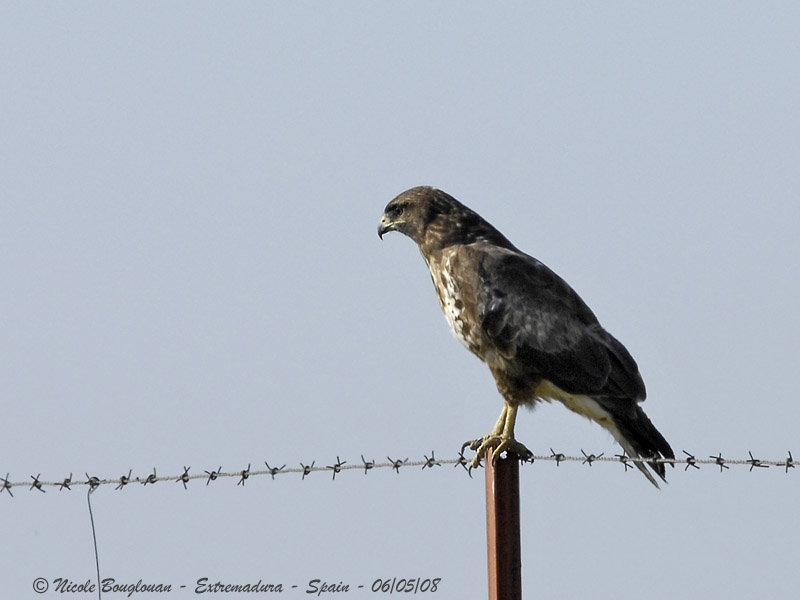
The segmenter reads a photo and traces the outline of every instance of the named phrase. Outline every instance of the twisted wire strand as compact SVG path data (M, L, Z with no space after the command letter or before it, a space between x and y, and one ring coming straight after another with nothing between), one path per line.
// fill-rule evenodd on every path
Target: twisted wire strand
M30 476L30 481L10 481L8 472L4 478L0 477L0 494L5 491L13 498L13 488L27 487L44 493L46 488L56 488L60 491L69 490L74 486L88 486L92 490L99 486L112 485L118 490L135 483L146 485L169 481L182 483L188 490L187 482L204 479L207 485L222 478L238 478L237 485L243 485L250 477L269 476L273 479L281 475L301 474L301 480L314 473L322 472L331 473L334 480L341 471L363 470L366 475L372 470L390 468L399 473L401 469L415 467L431 469L436 466L449 465L461 466L471 477L473 469L469 459L462 452L456 458L437 459L433 452L422 460L394 459L387 456L386 462L368 461L361 455L361 462L342 461L338 456L332 465L316 465L316 460L308 464L301 463L297 466L272 467L265 461L265 468L251 469L250 463L245 470L223 471L221 466L211 470L190 473L190 467L184 467L184 473L168 475L158 475L155 468L149 475L132 477L132 471L115 478L93 476L86 472L86 479L73 479L72 473L61 481L41 480L41 474ZM723 471L732 467L748 466L751 472L757 468L781 467L787 474L795 465L791 452L784 459L757 459L748 451L749 458L726 459L721 453L701 459L683 450L685 457L648 459L628 457L624 454L611 456L588 454L581 449L581 456L558 453L551 449L550 454L532 455L522 462L532 464L538 462L555 462L557 466L564 462L577 462L590 466L595 463L620 463L626 470L636 463L660 463L697 469L704 465L712 465Z

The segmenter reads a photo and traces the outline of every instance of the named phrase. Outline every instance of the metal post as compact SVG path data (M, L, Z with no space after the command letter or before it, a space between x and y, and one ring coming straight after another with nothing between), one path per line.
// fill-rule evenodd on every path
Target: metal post
M489 584L489 600L518 600L522 599L519 485L519 458L514 454L507 454L506 458L499 458L493 465L493 454L490 448L485 457L487 524L488 574Z

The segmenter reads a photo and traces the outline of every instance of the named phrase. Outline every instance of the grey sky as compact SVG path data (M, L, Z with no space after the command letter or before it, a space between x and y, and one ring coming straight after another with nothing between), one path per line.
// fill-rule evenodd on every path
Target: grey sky
M462 441L488 432L502 405L488 370L455 341L440 313L425 266L412 243L398 234L379 241L374 231L385 203L406 188L425 183L447 190L569 281L638 361L649 390L646 411L678 452L783 458L792 447L800 459L796 393L800 170L800 11L794 3L699 3L677 7L651 3L517 3L497 8L440 1L434 4L189 3L162 5L5 3L0 10L0 257L2 329L0 471L13 479L103 476L224 469L343 460L454 456ZM377 577L440 577L443 597L483 597L486 590L484 484L451 467L360 473L253 479L243 489L231 481L99 489L93 496L103 577L190 585L197 579L298 583L297 597L312 578L370 586ZM527 594L547 598L796 598L798 472L671 468L664 491L615 466L538 463L522 469L523 582ZM17 488L14 499L0 494L2 587L7 597L30 598L35 577L91 579L95 568L84 489L40 494ZM620 451L605 431L555 405L520 414L516 435L537 454Z

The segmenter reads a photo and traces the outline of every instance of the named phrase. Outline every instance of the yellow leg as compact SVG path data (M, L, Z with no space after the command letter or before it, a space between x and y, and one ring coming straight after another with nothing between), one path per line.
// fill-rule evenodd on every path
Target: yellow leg
M490 435L493 436L497 436L506 431L507 416L509 408L507 404L505 403L498 420Z
M493 448L495 460L503 452L513 453L526 460L532 453L522 444L516 441L514 434L514 430L518 406L506 403L494 428L490 434L486 436L467 443L464 447L468 446L477 453L472 461L472 466L477 467L489 448Z
M503 439L514 439L514 430L518 407L517 405L506 405L505 411L505 423L503 429Z

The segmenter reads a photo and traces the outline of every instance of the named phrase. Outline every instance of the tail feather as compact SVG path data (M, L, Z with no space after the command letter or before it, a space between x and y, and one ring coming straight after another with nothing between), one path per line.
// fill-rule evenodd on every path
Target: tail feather
M537 388L537 393L540 398L558 400L570 410L599 424L609 431L631 458L655 459L662 458L674 459L674 453L668 442L656 428L635 400L624 396L592 396L580 394L570 394L547 380L543 380ZM660 487L647 466L666 483L665 464L655 461L635 462L637 467L656 488Z
M665 458L674 459L675 455L671 447L664 437L656 428L639 405L632 400L616 398L594 398L598 403L612 418L616 431L611 428L611 432L630 457L635 458ZM665 463L653 461L646 464L666 483L665 470ZM660 487L656 481L643 463L637 461L636 465L656 487Z

